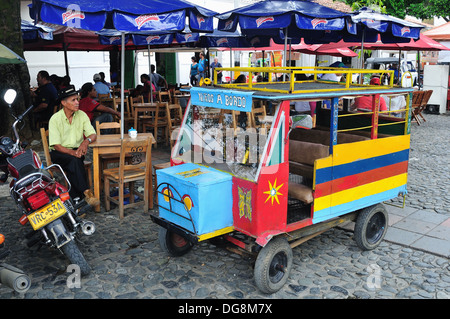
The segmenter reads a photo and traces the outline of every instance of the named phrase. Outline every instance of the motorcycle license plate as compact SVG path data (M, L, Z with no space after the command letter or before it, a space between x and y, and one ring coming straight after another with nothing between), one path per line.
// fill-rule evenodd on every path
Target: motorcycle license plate
M34 230L37 230L48 224L58 218L62 216L67 212L61 200L58 197L58 199L40 209L29 215L28 214L28 219L32 226Z

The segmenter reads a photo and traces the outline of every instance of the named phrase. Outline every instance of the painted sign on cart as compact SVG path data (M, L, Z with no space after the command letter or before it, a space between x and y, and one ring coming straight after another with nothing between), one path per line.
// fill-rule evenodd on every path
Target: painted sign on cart
M198 87L194 87L190 89L191 99L191 103L194 105L224 109L238 111L247 112L251 112L252 104L252 96L253 92L246 92L223 90L214 90L203 88Z

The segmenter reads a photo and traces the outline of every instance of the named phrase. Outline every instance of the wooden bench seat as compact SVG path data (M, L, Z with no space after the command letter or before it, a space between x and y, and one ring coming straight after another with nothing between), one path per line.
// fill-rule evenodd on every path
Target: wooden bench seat
M313 195L312 190L310 187L290 181L289 180L288 187L288 195L293 198L297 199L307 204L309 204L313 202Z

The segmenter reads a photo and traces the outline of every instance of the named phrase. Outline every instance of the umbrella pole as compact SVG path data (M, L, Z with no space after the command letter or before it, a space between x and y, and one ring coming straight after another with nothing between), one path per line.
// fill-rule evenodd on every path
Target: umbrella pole
M285 30L285 34L284 49L283 59L284 61L284 67L288 66L286 64L287 47L288 30L286 26ZM285 81L285 75L287 74L283 73L283 81Z
M148 54L149 70L150 87L150 102L153 103L153 99L152 80L151 65L150 48L150 44L148 44Z
M232 49L230 46L230 68L232 68L233 67L232 62ZM233 71L230 71L230 83L233 83Z
M121 138L123 141L124 129L124 79L124 75L125 55L125 34L123 31L121 34L121 50L122 48L121 57L121 89L120 93L121 97L121 129L120 127L121 134Z
M364 69L364 44L365 32L365 28L363 28L362 40L361 45L361 59L360 57L361 65L361 69ZM363 84L363 73L361 73L360 76L360 84Z
M63 43L64 52L64 56L65 66L66 75L69 76L69 69L68 62L67 49L68 45L65 43Z

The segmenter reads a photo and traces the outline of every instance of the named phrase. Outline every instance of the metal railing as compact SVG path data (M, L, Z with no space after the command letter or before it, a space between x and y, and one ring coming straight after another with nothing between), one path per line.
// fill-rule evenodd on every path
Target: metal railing
M216 86L230 88L271 92L292 94L299 93L328 92L347 90L363 90L368 88L387 89L394 87L394 71L390 70L358 69L339 68L329 67L238 67L226 68L214 68L213 83ZM248 81L245 83L217 83L217 71L244 72L248 73ZM353 75L358 75L362 78L364 74L377 74L381 77L386 74L390 75L389 85L375 85L354 83L352 80ZM296 88L295 84L301 83L323 83L334 84L334 87L314 88L315 89ZM323 74L334 74L345 75L345 82L338 82L322 80L318 79L318 75ZM264 82L253 82L254 73L267 73L269 80ZM278 78L279 73L281 75L288 75L288 80L282 81L272 81L273 77ZM313 79L309 80L296 80L296 77L302 75L309 76L313 75ZM287 84L283 87L279 86L276 87L272 84Z

